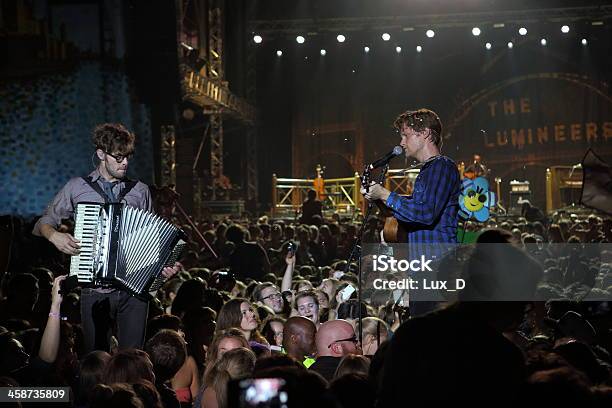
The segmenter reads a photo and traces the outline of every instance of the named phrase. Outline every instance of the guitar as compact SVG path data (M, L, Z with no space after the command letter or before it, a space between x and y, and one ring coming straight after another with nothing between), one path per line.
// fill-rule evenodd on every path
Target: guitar
M383 239L387 243L392 243L405 242L407 236L407 232L402 224L393 216L393 212L380 200L376 200L375 203L379 209L380 213L380 216L384 217ZM361 177L361 183L363 188L367 191L371 182L371 171L368 166L366 166ZM377 183L383 183L388 167L387 165L380 173Z
M320 164L318 164L316 168L317 175L313 182L313 187L317 194L317 199L321 201L325 201L325 185L324 180L322 176L324 170Z

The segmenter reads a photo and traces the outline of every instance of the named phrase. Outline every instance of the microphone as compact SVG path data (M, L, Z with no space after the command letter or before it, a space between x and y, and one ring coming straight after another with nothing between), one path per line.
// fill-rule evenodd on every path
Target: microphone
M382 167L386 165L395 157L401 155L404 151L402 147L398 145L394 147L392 151L391 151L381 158L369 165L369 169L371 170Z

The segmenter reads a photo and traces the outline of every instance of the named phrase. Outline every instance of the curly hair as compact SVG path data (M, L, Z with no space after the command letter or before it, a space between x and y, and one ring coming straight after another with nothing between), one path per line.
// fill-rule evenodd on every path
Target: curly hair
M399 115L395 120L393 125L395 129L401 132L401 129L404 124L418 132L421 132L427 129L431 130L431 140L438 148L442 148L442 125L439 116L431 110L422 108L415 111L406 111Z
M121 124L115 123L105 123L95 127L93 132L92 141L96 149L100 149L107 153L116 154L127 155L134 152L135 136L132 132L128 131L126 127Z

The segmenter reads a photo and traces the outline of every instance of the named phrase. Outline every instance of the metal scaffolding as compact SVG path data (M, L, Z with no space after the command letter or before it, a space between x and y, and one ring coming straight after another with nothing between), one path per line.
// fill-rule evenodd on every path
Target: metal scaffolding
M182 66L184 100L191 102L202 108L203 115L207 115L209 124L207 141L210 149L210 159L207 178L194 170L194 194L206 196L206 200L218 200L218 188L224 177L224 148L224 134L223 125L224 117L230 115L248 125L246 145L248 150L246 183L247 199L257 198L255 131L252 127L256 116L255 109L251 104L254 100L254 84L247 89L247 100L237 96L230 91L224 76L224 20L225 0L197 1L193 4L200 33L199 49L205 49L205 53L199 53L206 65L201 68L184 64ZM202 197L194 198L194 204L197 208ZM254 80L254 72L249 80ZM183 9L187 10L187 5L183 5Z
M176 186L176 162L175 139L175 128L171 125L161 127L161 186Z

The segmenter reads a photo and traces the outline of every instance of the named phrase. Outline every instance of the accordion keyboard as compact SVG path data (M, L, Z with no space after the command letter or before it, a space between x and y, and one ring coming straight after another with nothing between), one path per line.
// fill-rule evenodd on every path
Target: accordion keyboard
M70 276L77 275L79 283L91 283L94 279L93 265L95 258L94 249L97 239L98 222L101 206L96 204L81 204L76 207L75 217L74 237L80 241L81 248L79 254L71 257Z

